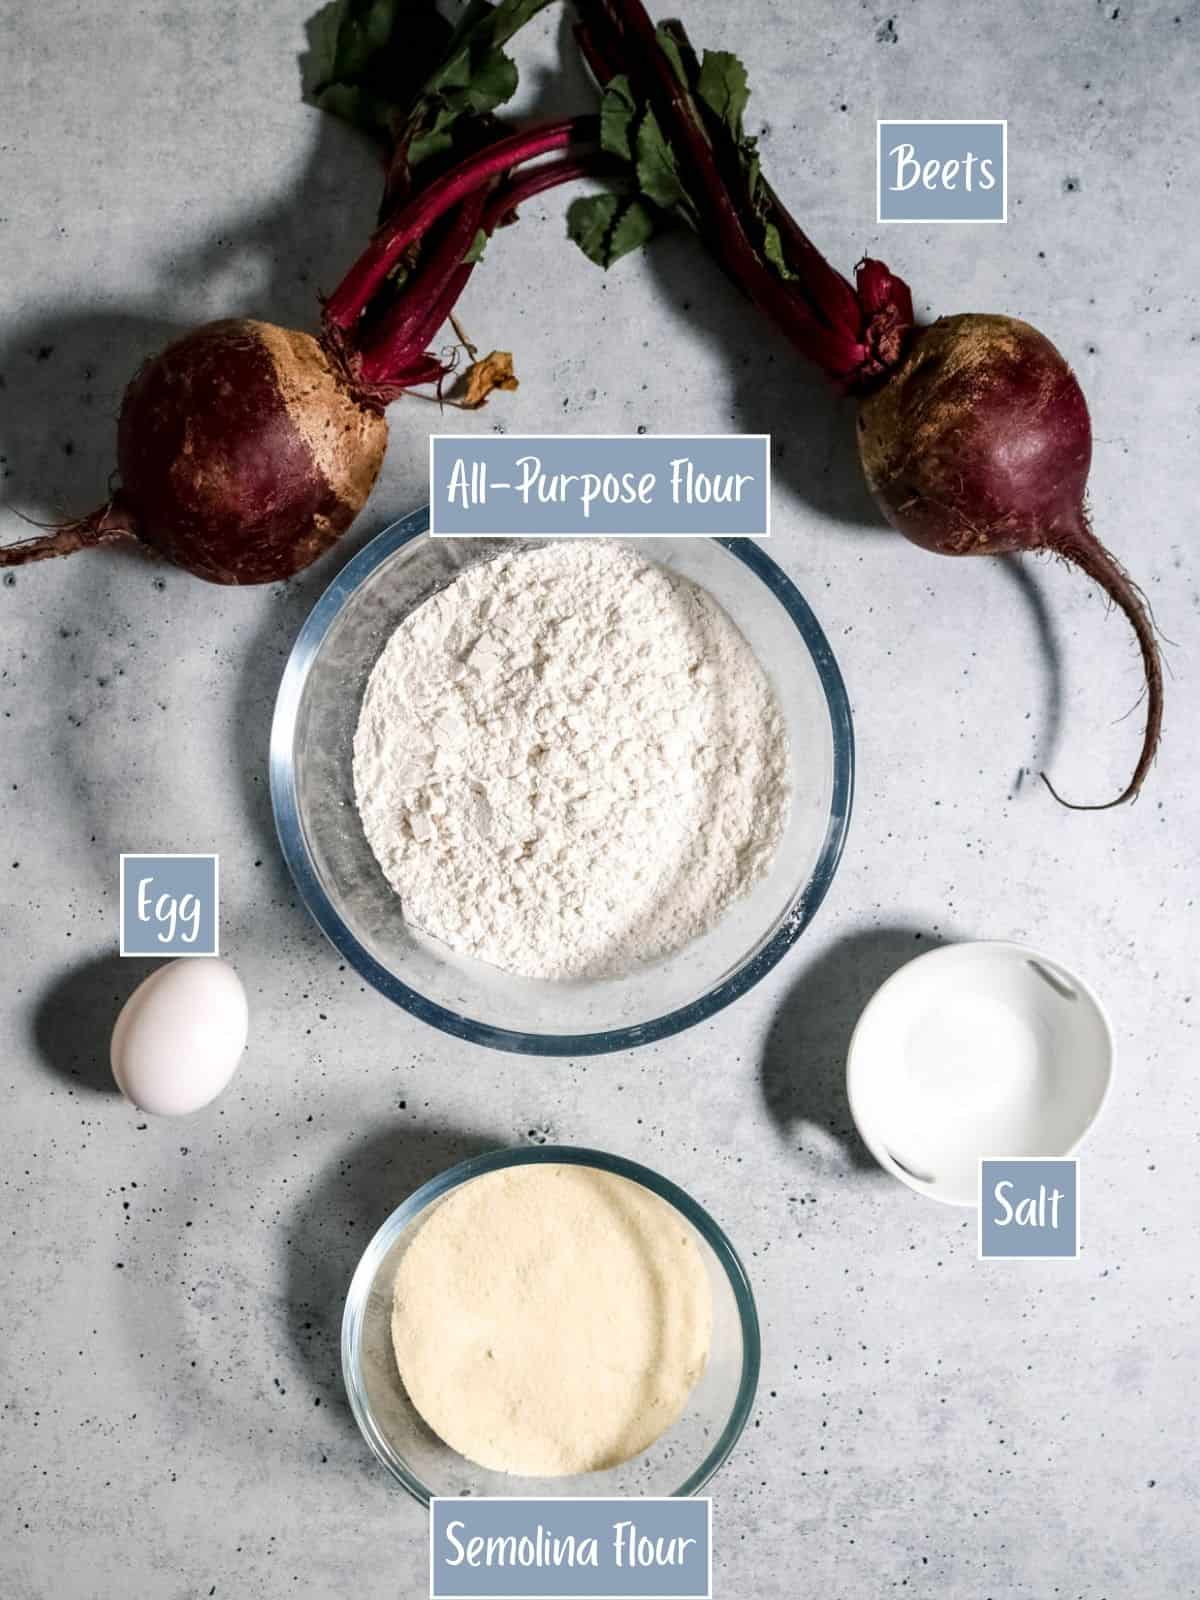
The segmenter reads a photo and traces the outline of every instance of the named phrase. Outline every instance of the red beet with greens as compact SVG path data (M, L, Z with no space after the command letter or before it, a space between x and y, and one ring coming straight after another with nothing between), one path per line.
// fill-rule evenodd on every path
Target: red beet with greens
M1162 723L1162 665L1153 623L1140 589L1094 534L1084 505L1092 437L1084 396L1066 361L1049 340L1025 322L994 314L966 314L917 325L908 286L879 261L863 260L852 285L817 251L763 177L755 144L742 126L748 91L743 65L728 52L695 52L678 22L655 27L639 0L577 0L579 43L605 89L601 115L602 148L621 163L625 180L608 193L577 201L571 207L571 233L590 257L605 266L643 242L666 220L681 220L695 231L734 283L775 323L797 352L820 367L839 389L859 396L858 443L867 480L888 522L921 547L945 555L1052 553L1074 565L1102 587L1132 623L1145 672L1147 713L1141 752L1130 780L1111 806L1136 797L1154 758Z
M509 133L491 114L516 88L516 71L501 45L549 0L476 1L454 29L422 0L397 8L382 39L378 0L344 0L331 31L318 102L378 134L388 159L384 214L366 250L325 304L319 337L244 318L206 324L166 347L140 369L125 392L118 424L118 487L108 503L88 517L0 549L0 566L13 566L120 541L140 541L200 577L229 585L285 580L320 556L357 517L378 475L386 447L385 407L404 392L461 378L459 404L479 406L494 388L516 388L510 355L495 351L454 375L454 361L430 349L497 227L514 219L517 207L533 195L597 169L594 117Z

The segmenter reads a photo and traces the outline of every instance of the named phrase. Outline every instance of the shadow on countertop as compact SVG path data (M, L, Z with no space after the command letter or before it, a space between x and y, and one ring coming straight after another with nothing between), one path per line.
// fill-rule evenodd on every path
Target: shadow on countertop
M816 959L787 993L768 1033L760 1068L760 1087L769 1115L781 1134L803 1146L803 1129L816 1128L841 1146L849 1162L860 1168L874 1168L876 1164L854 1125L846 1090L846 1057L851 1036L864 1006L878 987L907 961L946 942L940 936L912 927L894 926L852 934L840 940Z
M75 1087L83 1087L98 1093L119 1094L110 1072L108 1046L117 1015L132 992L161 962L151 958L121 958L115 951L67 968L51 981L36 1000L32 1018L33 1040L37 1056L45 1066Z
M316 1399L336 1412L348 1433L357 1433L341 1378L340 1345L342 1311L352 1275L366 1246L390 1213L418 1187L445 1169L465 1159L502 1146L507 1140L451 1130L422 1129L407 1121L352 1141L337 1160L320 1173L288 1220L286 1232L286 1289L288 1333L297 1359L305 1371Z
M1047 601L1041 578L1033 557L1006 556L994 558L992 565L1014 585L1027 607L1035 648L1044 665L1044 683L1041 706L1032 734L1034 745L1030 758L1043 771L1053 767L1062 729L1064 704L1064 679L1060 637L1054 615ZM1022 766L1017 772L1013 792L1019 789L1033 770L1033 766ZM998 651L995 671L1001 670Z

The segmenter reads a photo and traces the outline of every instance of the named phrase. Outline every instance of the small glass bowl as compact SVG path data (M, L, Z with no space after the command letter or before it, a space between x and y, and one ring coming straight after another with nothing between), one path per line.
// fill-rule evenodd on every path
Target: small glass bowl
M349 1289L342 1324L342 1368L352 1412L372 1451L397 1481L424 1506L434 1497L473 1495L536 1497L688 1496L699 1492L730 1454L747 1421L757 1388L761 1348L754 1298L742 1264L725 1234L707 1212L678 1186L645 1167L616 1156L584 1148L550 1145L497 1151L466 1160L430 1180L404 1201L378 1230L358 1264ZM432 1209L462 1185L485 1174L512 1167L539 1164L578 1165L617 1175L647 1188L669 1204L688 1225L707 1268L712 1291L713 1319L709 1361L679 1420L644 1453L614 1468L588 1474L535 1479L502 1473L472 1463L442 1442L425 1424L405 1394L396 1364L390 1332L393 1285L401 1256Z
M773 968L811 921L833 878L848 826L853 777L853 735L846 691L827 641L801 594L752 539L651 538L622 541L708 590L747 637L779 700L790 742L792 801L788 823L769 871L708 933L672 955L616 979L554 982L518 977L457 953L410 927L368 844L354 802L352 743L367 679L391 633L412 611L469 567L542 540L429 538L425 508L387 529L350 561L318 601L296 640L280 685L271 737L270 783L278 837L303 901L343 958L380 992L418 1017L461 1039L525 1054L579 1056L623 1049L668 1037L711 1016L752 987Z

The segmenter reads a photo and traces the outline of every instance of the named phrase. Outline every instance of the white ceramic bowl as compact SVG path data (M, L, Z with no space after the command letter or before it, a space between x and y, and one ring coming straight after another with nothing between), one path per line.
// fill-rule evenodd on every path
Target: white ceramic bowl
M979 1159L1009 1156L1063 1157L1073 1152L1093 1125L1106 1098L1113 1071L1114 1046L1110 1023L1098 998L1080 979L1037 951L1009 942L969 942L939 947L906 964L881 986L862 1013L848 1048L847 1086L851 1112L864 1141L884 1169L918 1192L952 1204L977 1205Z

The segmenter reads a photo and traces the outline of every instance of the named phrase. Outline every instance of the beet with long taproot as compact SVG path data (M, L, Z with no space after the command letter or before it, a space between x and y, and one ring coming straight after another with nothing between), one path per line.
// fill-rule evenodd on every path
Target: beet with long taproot
M1093 532L1084 504L1092 441L1087 405L1069 365L1049 340L1027 324L1006 316L969 314L918 325L908 285L878 260L863 259L852 284L829 264L799 227L763 174L757 142L743 126L749 90L743 64L727 51L695 51L680 22L653 23L640 0L577 0L579 43L604 91L602 126L605 151L622 162L622 188L573 202L569 215L572 235L590 257L605 267L649 238L665 222L678 219L699 235L728 277L774 324L796 353L817 365L840 391L860 397L859 450L866 477L888 521L918 546L945 555L1052 553L1082 571L1104 589L1133 625L1145 675L1147 711L1142 747L1129 782L1109 806L1135 798L1158 748L1163 712L1163 673L1154 625L1141 591Z

